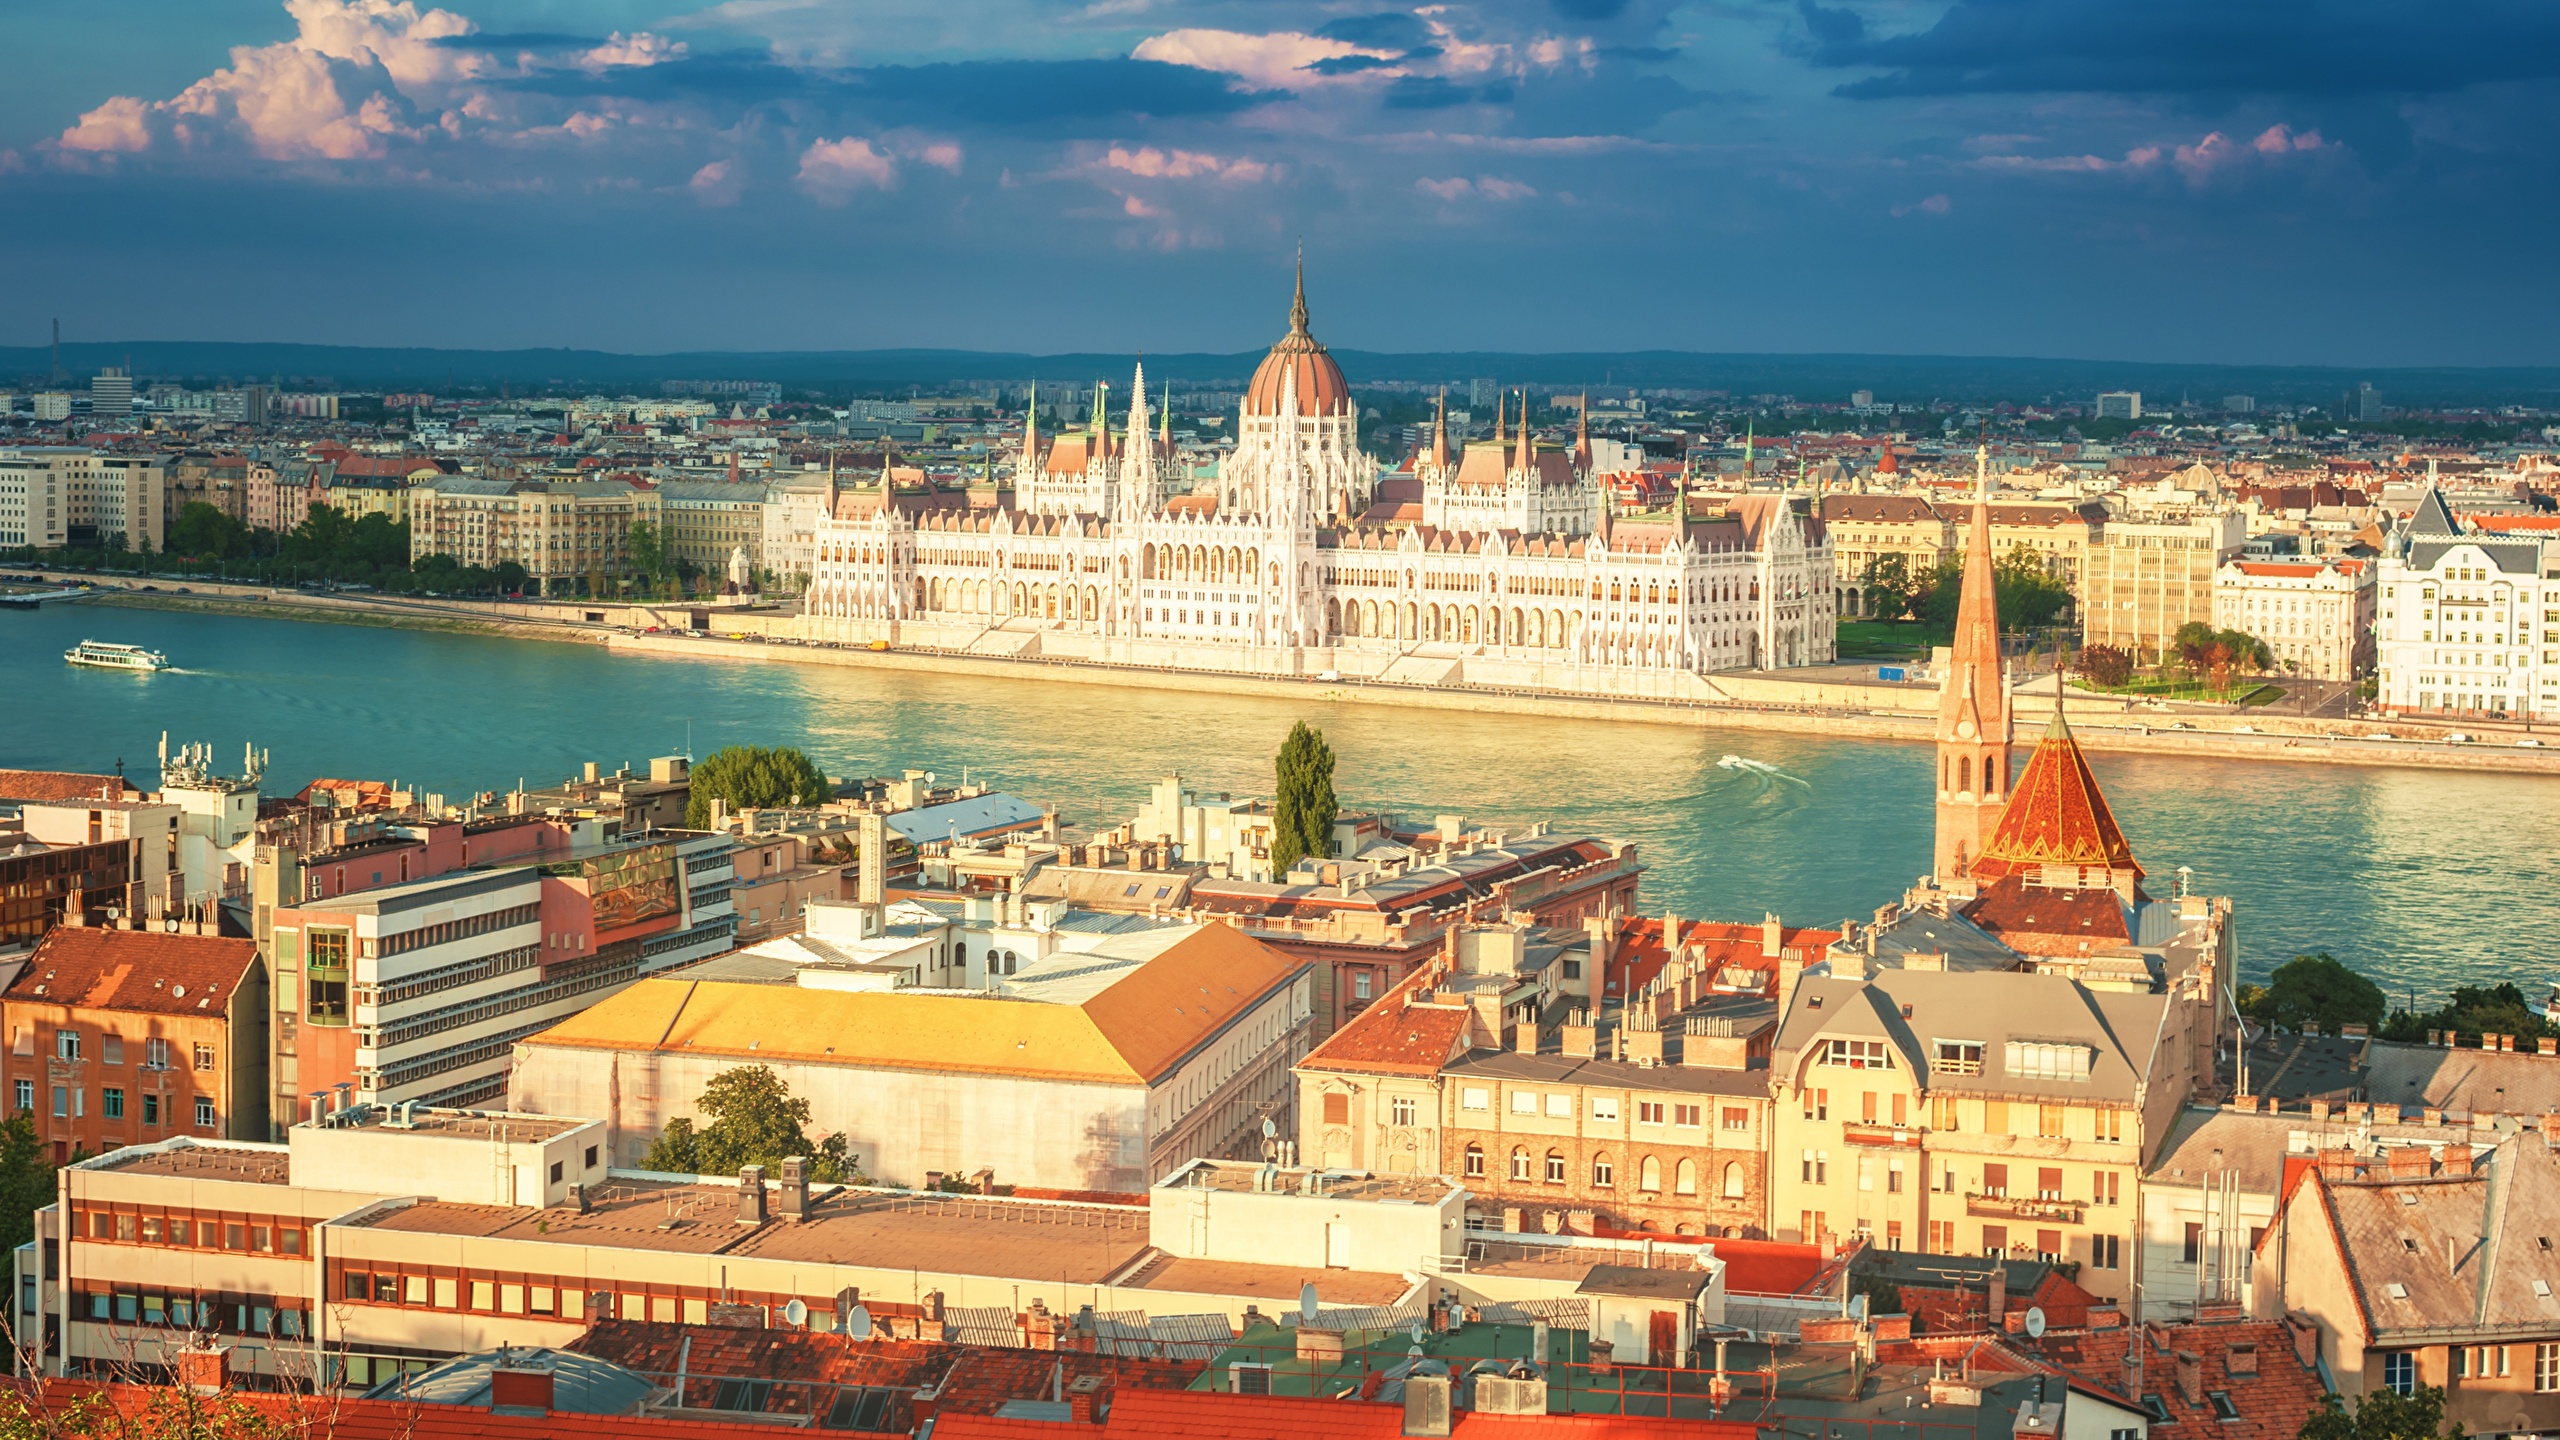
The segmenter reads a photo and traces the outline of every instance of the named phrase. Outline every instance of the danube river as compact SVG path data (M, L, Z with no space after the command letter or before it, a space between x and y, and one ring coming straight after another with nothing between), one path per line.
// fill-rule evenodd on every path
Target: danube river
M1645 908L1702 917L1832 924L1893 898L1930 863L1929 757L1916 745L1229 697L792 664L615 658L599 646L76 604L0 615L0 767L106 770L119 761L147 784L158 738L209 742L228 768L248 742L271 751L270 792L290 793L315 776L395 779L452 797L660 755L748 742L801 745L833 775L889 774L908 767L982 777L1088 825L1117 823L1168 773L1206 790L1268 793L1271 754L1298 717L1321 726L1338 754L1337 787L1345 805L1490 819L1547 819L1637 842L1646 861ZM2536 1000L2560 968L2538 954L2560 927L2560 778L2099 755L2091 761L2158 893L2188 866L2196 889L2236 896L2245 973L2256 977L2299 950L2327 949L2402 993L2432 994L2485 977L2515 979ZM148 676L67 667L60 652L83 637L136 643L167 652L178 669Z

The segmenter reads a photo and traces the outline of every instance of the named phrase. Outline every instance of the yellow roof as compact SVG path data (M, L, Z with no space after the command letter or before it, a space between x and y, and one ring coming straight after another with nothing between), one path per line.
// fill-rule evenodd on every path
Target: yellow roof
M526 1044L730 1055L746 1059L875 1066L1123 1083L1147 1083L1172 1070L1192 1049L1294 976L1302 964L1226 925L1207 925L1077 1006L915 991L848 992L763 984L686 981L681 976L647 979L529 1039Z

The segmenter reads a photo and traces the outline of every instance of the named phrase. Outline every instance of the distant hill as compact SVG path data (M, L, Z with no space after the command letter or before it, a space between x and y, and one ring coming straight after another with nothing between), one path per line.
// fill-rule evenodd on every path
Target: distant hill
M1354 383L1400 380L1436 382L1487 376L1512 385L1619 385L1726 390L1737 396L1777 394L1830 401L1867 388L1882 401L2087 399L2102 390L2134 389L2156 403L2184 396L2211 403L2229 394L2252 394L2264 405L2331 402L2363 381L2374 384L2391 406L2560 405L2560 367L2368 368L2171 364L2040 358L1832 354L1723 354L1671 351L1551 353L1438 352L1394 353L1336 350L1334 354ZM199 385L284 379L314 388L445 390L503 386L522 393L561 387L653 392L662 380L752 380L834 395L888 393L963 381L1050 381L1069 386L1126 377L1136 355L1088 353L1045 355L935 349L629 354L573 349L460 350L251 343L138 341L64 345L62 364L76 384L102 366L130 364L137 376ZM1148 355L1149 377L1201 385L1248 377L1262 351ZM0 384L24 390L42 383L51 363L47 349L0 346Z

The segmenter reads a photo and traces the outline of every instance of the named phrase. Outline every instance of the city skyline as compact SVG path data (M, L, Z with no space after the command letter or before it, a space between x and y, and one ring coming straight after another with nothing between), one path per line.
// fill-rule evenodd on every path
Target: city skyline
M2309 2L2235 18L2201 8L1678 6L1647 2L1393 7L1191 4L896 6L589 4L415 6L370 0L245 1L160 10L143 43L86 27L67 5L21 7L0 33L53 61L0 104L0 194L80 223L19 227L0 250L14 270L58 277L0 304L0 328L35 341L56 311L83 337L606 349L1244 350L1265 344L1293 245L1304 238L1327 331L1344 349L2061 355L2188 363L2531 364L2555 296L2526 251L2548 166L2527 92L2560 54L2550 17L2515 6L2402 17Z

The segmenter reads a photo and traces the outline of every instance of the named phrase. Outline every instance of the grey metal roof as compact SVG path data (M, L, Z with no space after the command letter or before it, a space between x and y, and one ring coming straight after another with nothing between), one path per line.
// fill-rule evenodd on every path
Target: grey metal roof
M1772 1065L1780 1074L1792 1074L1807 1048L1822 1038L1882 1038L1890 1043L1925 1091L2131 1103L2151 1065L2168 996L2094 991L2067 977L2010 972L1952 973L1887 969L1867 982L1810 975L1800 982L1774 1047ZM2082 1044L2094 1051L2087 1081L2039 1078L2008 1073L2005 1045L2011 1041ZM1980 1043L1984 1048L1980 1074L1932 1073L1930 1061L1939 1040Z
M1652 1066L1610 1059L1486 1049L1472 1051L1450 1062L1443 1070L1447 1076L1552 1084L1574 1084L1657 1092L1766 1097L1769 1077L1767 1068L1736 1070L1674 1063Z
M2430 484L2419 501L2411 518L2410 534L2424 536L2457 536L2463 534L2463 528L2451 511L2440 489Z
M400 1399L424 1403L485 1407L490 1403L490 1373L497 1368L524 1366L548 1369L554 1374L552 1410L589 1415L633 1415L658 1388L645 1376L612 1362L583 1354L544 1348L516 1347L455 1358L417 1375L402 1375L376 1385L363 1396L369 1399Z
M2501 1052L2376 1041L2365 1052L2365 1095L2374 1103L2432 1107L2445 1111L2533 1116L2560 1110L2560 1058L2517 1052Z
M2504 573L2533 576L2540 562L2541 541L2528 538L2505 538L2474 534L2438 539L2416 539L2411 545L2408 564L2415 569L2432 570L2452 551L2466 547L2477 548L2493 567Z
M999 833L1039 823L1043 813L1039 807L1002 791L894 814L885 818L888 829L911 842L918 843Z

